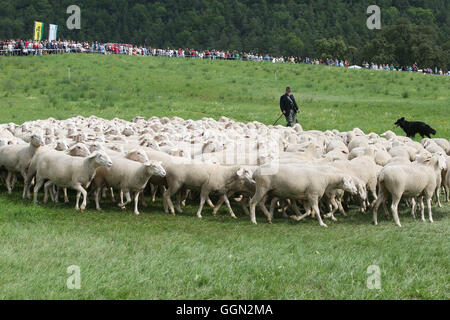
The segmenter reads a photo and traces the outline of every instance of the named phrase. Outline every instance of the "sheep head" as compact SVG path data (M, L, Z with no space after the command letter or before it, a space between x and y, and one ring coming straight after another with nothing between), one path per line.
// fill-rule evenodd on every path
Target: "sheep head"
M94 160L98 167L104 166L108 168L111 168L113 164L113 163L109 156L103 151L97 151L95 152L89 156L87 158L91 160Z
M45 145L44 140L41 135L34 134L31 136L30 143L31 145L36 148L40 147Z
M90 152L92 152L104 150L103 146L99 143L98 142L94 142L90 144L89 147Z
M249 170L245 168L240 168L236 173L237 176L242 180L251 184L256 184L255 180L253 178L253 173Z
M85 157L89 156L91 152L89 150L86 145L85 145L81 143L78 143L76 144L67 150L67 154L72 156L75 157Z
M435 169L437 169L441 171L447 169L446 157L445 156L443 153L438 153L434 155L433 155L432 159Z
M56 142L55 150L60 151L65 151L69 149L69 148L68 144L64 141L59 140L59 141Z
M367 192L366 187L363 183L359 183L358 182L357 187L358 194L361 200L365 201L367 198Z
M166 175L166 171L162 165L162 163L161 161L151 160L144 164L147 168L148 173L151 175L155 175L161 177L165 177Z
M348 176L344 176L342 179L342 186L343 190L352 194L352 195L356 195L358 192L358 190L352 178Z
M148 156L147 155L144 151L140 150L130 150L126 156L127 159L138 162L142 163L146 163L149 162Z

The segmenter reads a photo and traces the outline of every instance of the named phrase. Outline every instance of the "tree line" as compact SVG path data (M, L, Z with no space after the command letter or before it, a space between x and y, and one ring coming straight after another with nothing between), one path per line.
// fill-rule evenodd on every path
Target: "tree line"
M0 0L0 39L28 39L32 37L33 24L35 20L59 25L58 38L83 41L119 42L163 48L184 48L233 50L274 55L348 59L355 63L366 61L378 63L393 63L400 66L418 64L425 67L440 67L450 69L450 19L449 0L246 0L166 0L162 1L124 0L107 0L83 1L77 4L72 0ZM81 7L81 30L68 30L65 24L69 16L65 11L72 3ZM380 30L369 30L366 25L367 17L367 6L377 4L381 9L381 20L382 26Z

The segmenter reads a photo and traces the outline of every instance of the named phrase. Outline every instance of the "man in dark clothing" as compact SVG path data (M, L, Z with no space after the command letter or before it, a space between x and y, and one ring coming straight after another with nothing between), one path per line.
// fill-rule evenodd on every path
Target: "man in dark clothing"
M294 123L298 123L297 114L299 112L299 108L296 102L294 97L291 93L291 89L292 88L288 87L286 88L286 92L280 99L280 107L282 112L286 118L287 124L288 127L292 127Z

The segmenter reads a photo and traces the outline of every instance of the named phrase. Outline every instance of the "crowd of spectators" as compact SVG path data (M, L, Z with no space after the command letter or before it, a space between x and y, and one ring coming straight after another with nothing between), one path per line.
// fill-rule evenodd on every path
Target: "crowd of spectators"
M109 54L121 54L141 56L163 56L173 58L193 58L219 60L231 60L254 61L278 63L302 63L316 65L323 65L347 68L362 68L374 70L420 72L428 74L443 75L450 75L450 70L446 73L440 68L425 68L421 69L415 64L411 66L401 67L396 67L392 64L380 64L363 62L361 66L352 66L349 60L330 59L314 59L307 57L303 58L291 56L289 57L264 55L252 53L245 53L234 51L212 50L178 49L159 49L142 46L137 46L129 44L113 43L83 42L62 40L54 41L13 40L3 41L0 40L0 55L13 55L17 56L32 55L41 55L61 53L86 53Z

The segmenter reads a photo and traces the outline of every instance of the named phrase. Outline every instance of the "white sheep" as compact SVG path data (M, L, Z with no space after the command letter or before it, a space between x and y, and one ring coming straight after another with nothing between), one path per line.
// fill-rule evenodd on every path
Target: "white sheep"
M25 181L27 174L28 168L30 164L31 160L36 152L40 147L44 146L43 138L39 135L33 134L28 145L6 145L0 148L0 166L8 171L8 175L6 179L6 185L8 190L8 194L12 194L12 187L10 181L11 178L14 173L20 173ZM25 198L25 193L26 189L24 187L23 194L23 198Z
M434 138L433 141L445 151L447 155L450 155L450 144L449 140L440 138Z
M97 169L93 182L95 189L95 195L96 209L101 210L99 203L99 196L101 189L105 186L119 189L125 193L127 198L126 202L118 205L124 209L126 205L131 202L130 192L134 192L134 213L139 216L138 205L139 195L145 188L151 176L154 175L165 177L166 173L160 162L153 160L143 164L135 161L124 158L119 158L113 157L114 164L110 167L101 167Z
M381 172L379 176L379 197L376 202L373 209L373 216L374 224L378 225L377 212L380 204L384 203L387 199L388 195L391 195L392 199L391 209L396 225L401 227L400 221L398 215L398 205L402 197L407 198L412 198L421 197L421 206L422 220L425 221L424 214L424 210L423 197L425 197L427 203L429 214L429 220L433 223L432 212L432 205L431 201L436 188L436 169L442 169L444 165L440 157L434 156L435 157L425 159L422 163L403 164L386 166Z
M172 215L176 214L171 197L185 187L190 189L195 188L200 190L200 205L197 214L197 218L202 218L202 210L206 200L213 209L214 206L209 199L209 194L213 192L217 192L222 195L228 192L230 187L235 181L240 179L239 173L242 168L239 166L233 166L229 167L216 164L206 164L202 162L193 160L186 160L182 161L177 161L176 166L172 166L171 171L167 173L166 178L168 187L164 194L164 198L168 205Z
M447 202L449 201L449 197L450 183L450 170L447 170L447 172L444 180L444 184L446 191L447 198Z
M298 221L309 215L312 209L317 216L320 225L326 227L321 218L319 207L319 199L322 198L326 191L334 188L341 189L356 194L357 190L351 177L339 172L331 174L323 171L318 167L307 167L301 168L290 165L281 165L276 174L270 175L264 174L264 168L258 168L253 175L256 185L256 192L250 202L251 221L256 225L255 209L256 205L261 202L266 195L270 192L274 196L282 199L301 200L307 202L307 212L303 217L294 218ZM271 219L270 213L265 214L270 223Z
M102 151L98 151L85 158L74 157L64 154L50 154L36 163L36 184L34 188L34 203L37 203L37 195L39 190L47 179L55 185L62 188L70 188L77 191L75 210L85 211L87 201L87 193L85 189L89 186L95 174L97 168L104 166L111 167L113 163L108 155ZM83 196L83 201L81 207L79 207L79 201L81 193Z

